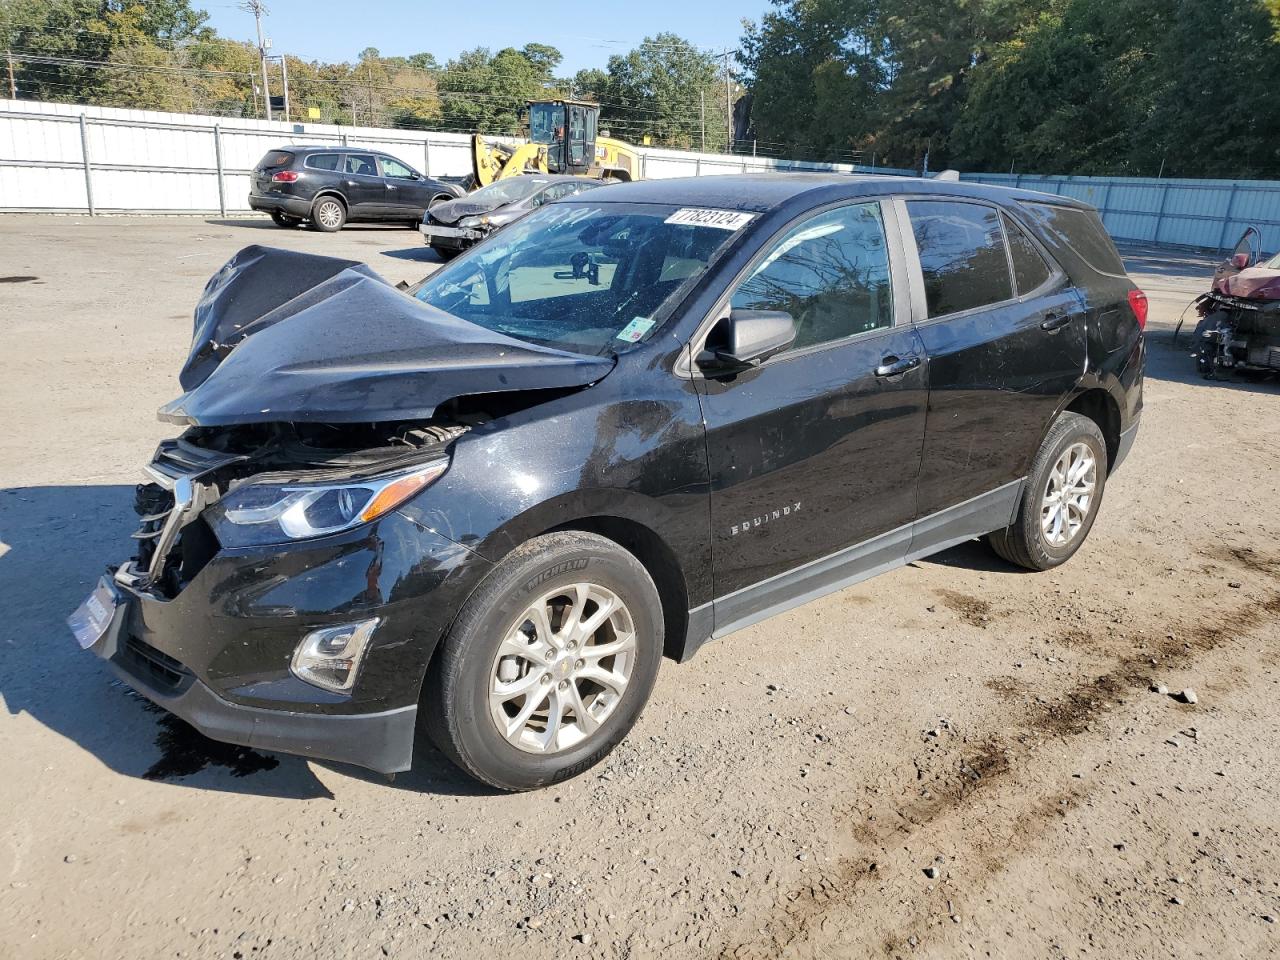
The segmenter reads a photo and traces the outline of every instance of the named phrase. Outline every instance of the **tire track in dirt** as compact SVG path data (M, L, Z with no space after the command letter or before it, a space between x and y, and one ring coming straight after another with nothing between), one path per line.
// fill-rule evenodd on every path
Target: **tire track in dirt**
M1135 690L1149 687L1154 668L1184 667L1215 650L1222 642L1248 633L1280 615L1280 590L1271 589L1263 599L1249 598L1225 610L1215 609L1169 621L1158 628L1124 631L1132 652L1112 655L1113 663L1107 671L1077 682L1056 699L1038 698L1010 719L1008 731L965 740L949 750L941 771L927 779L917 762L918 799L892 806L888 816L867 813L865 807L851 805L837 813L833 827L847 829L859 850L884 850L892 840L900 854L907 840L926 830L944 832L950 823L967 816L978 798L995 794L1000 787L1017 786L1019 775L1050 742L1064 742L1089 732L1094 723ZM848 916L856 914L857 899L867 884L880 881L885 872L882 865L866 854L841 858L813 882L791 892L777 911L757 925L759 937L723 946L721 960L762 960L783 955L830 956L820 945L830 931L849 930ZM1052 796L1028 797L1031 806L1014 817L1015 829L1000 837L979 838L971 844L987 877L995 874L1020 850L1029 846L1059 817L1086 798L1088 790L1077 788ZM1265 555L1251 548L1215 545L1200 551L1201 555L1280 582L1280 556ZM972 626L986 627L992 605L950 590L935 590L950 610ZM997 677L986 683L1002 700L1011 702L1025 695L1026 686L1014 677ZM883 954L893 956L904 946L919 947L919 938L901 933L901 923L879 943ZM1075 628L1069 631L1077 642L1105 651L1105 638ZM900 881L915 868L896 869ZM901 902L911 893L903 886Z

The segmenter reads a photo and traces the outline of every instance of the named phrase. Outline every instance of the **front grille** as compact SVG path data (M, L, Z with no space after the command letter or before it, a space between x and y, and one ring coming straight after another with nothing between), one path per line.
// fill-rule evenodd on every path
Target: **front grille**
M144 569L149 566L155 549L156 542L174 505L174 496L171 490L166 490L155 483L138 484L135 491L135 500L134 507L140 519L140 526L131 536L137 543L136 558Z
M1268 351L1266 365L1273 369L1280 370L1280 346L1271 346Z
M134 673L158 688L175 690L192 674L181 662L148 644L135 636L129 635L123 649L123 655Z
M182 439L162 442L146 471L152 481L138 486L135 497L135 507L142 523L133 536L138 542L137 559L153 584L173 596L181 586L173 582L171 559L182 559L193 570L203 565L212 554L209 544L212 535L199 537L196 543L184 545L185 533L196 521L214 489L214 484L201 482L223 468L246 457L205 449ZM207 527L198 533L208 534Z

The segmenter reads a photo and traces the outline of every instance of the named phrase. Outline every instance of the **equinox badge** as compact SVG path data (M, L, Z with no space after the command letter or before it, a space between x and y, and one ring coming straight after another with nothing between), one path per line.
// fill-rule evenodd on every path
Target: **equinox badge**
M802 503L798 501L790 505L770 511L765 514L731 526L731 536L735 536L742 532L761 527L769 523L792 515L800 510Z

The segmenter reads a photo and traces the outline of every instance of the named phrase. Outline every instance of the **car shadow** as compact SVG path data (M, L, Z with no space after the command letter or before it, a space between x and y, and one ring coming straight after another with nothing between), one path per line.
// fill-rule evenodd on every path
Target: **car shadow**
M379 251L381 255L398 260L438 264L447 262L437 253L425 244L420 247Z
M136 519L132 507L134 487L127 485L0 487L0 644L4 667L0 674L0 701L11 717L25 715L92 754L104 765L120 775L216 791L290 799L330 798L332 793L317 777L309 760L215 742L118 682L103 662L78 648L64 620L92 589L108 561L119 561L128 550ZM396 788L448 795L468 795L486 792L428 746L415 759L415 771L395 778ZM372 783L387 783L387 778L346 764L327 763L323 766Z
M233 227L281 232L309 229L300 224L293 227L279 227L269 218L264 216L259 218L250 217L231 219L205 219L205 223L212 226ZM367 223L362 222L345 224L339 233L356 232L377 232L390 231L407 232L403 223Z
M1029 574L1034 572L1002 560L983 540L973 539L924 558L911 562L908 566L936 565L959 569L1006 574Z

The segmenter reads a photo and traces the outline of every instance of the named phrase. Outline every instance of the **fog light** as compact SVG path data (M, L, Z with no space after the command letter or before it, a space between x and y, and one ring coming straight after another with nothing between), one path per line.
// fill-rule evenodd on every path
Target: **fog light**
M294 675L306 682L328 690L343 692L350 690L354 684L360 664L370 638L380 622L380 618L373 618L365 621L320 629L307 634L297 648L292 660L291 669Z

